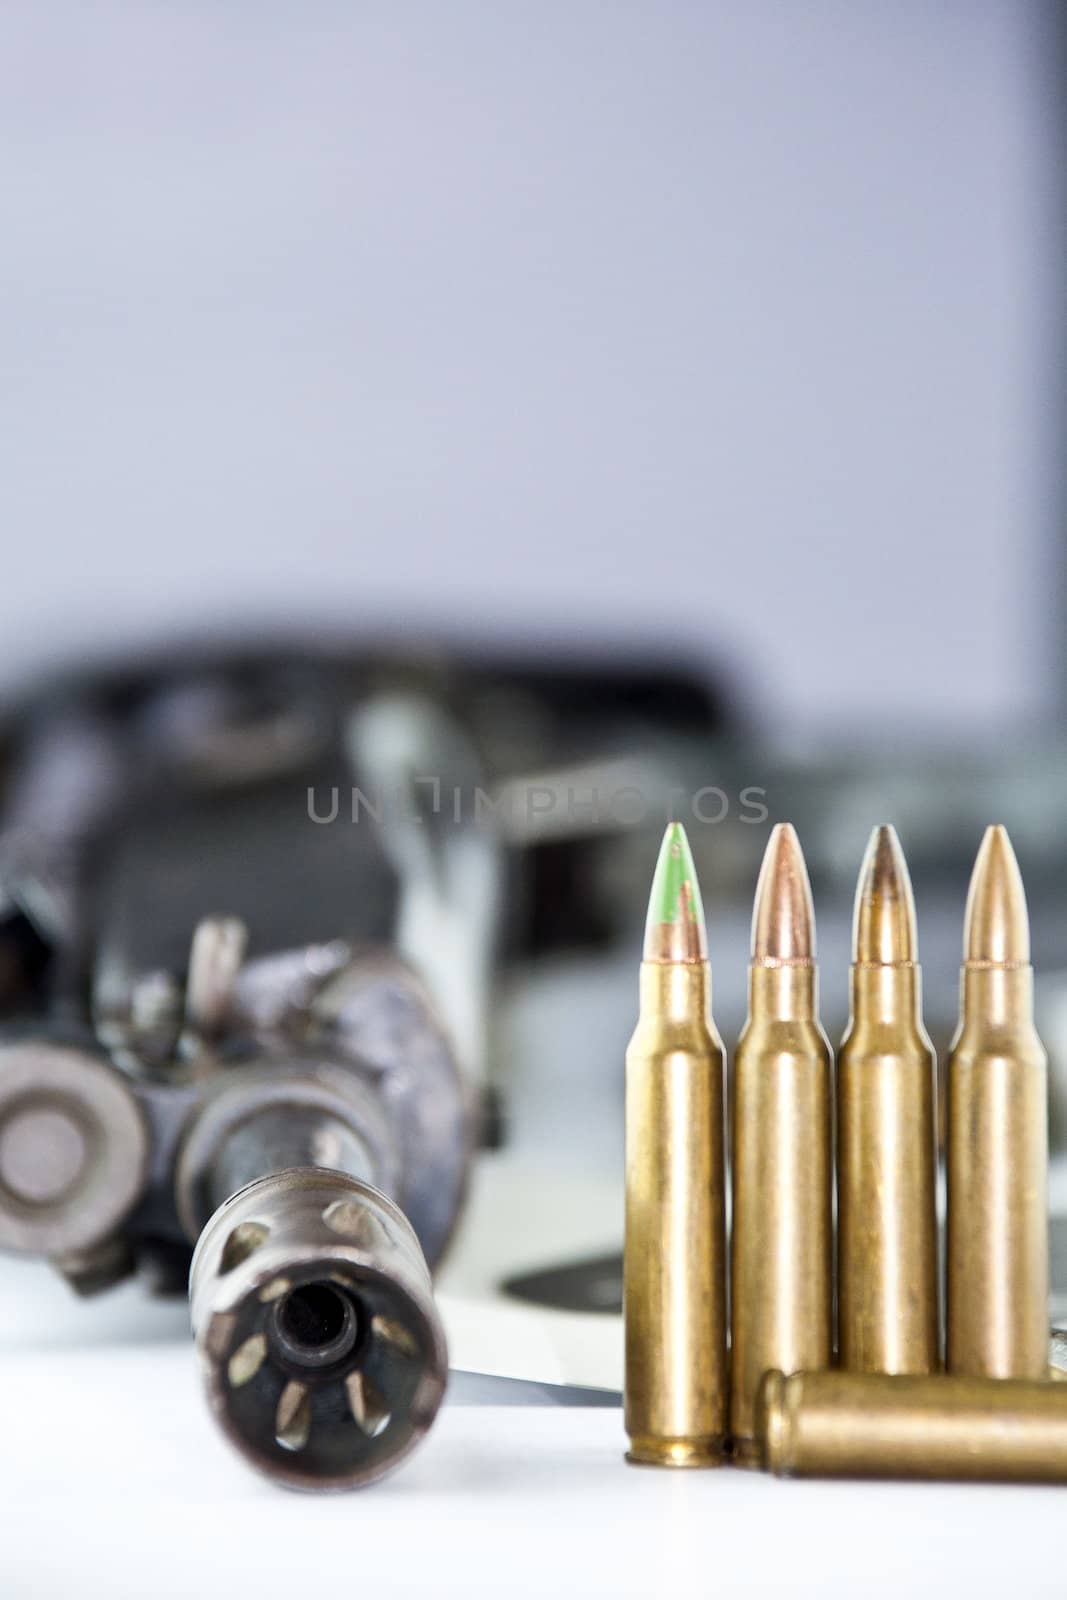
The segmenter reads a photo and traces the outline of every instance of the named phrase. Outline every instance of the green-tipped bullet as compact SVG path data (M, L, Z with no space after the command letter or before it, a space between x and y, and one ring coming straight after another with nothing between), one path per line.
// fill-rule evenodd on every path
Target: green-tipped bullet
M672 822L668 827L663 838L651 889L645 935L644 956L645 961L698 961L707 959L706 929L700 890L686 833L681 824Z
M625 1418L632 1462L673 1466L709 1466L722 1460L726 1428L725 1216L723 1084L724 1052L712 1019L704 915L690 849L682 826L672 823L664 837L652 885L641 974L639 1020L626 1057Z

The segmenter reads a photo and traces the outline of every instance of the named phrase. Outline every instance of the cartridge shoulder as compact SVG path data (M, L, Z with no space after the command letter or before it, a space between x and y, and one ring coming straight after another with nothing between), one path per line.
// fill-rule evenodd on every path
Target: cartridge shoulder
M677 1018L648 1019L643 1017L637 1024L626 1051L627 1060L664 1060L682 1054L721 1063L724 1056L724 1045L714 1026L698 1018L681 1019Z
M861 1024L854 1022L845 1033L837 1052L838 1071L880 1066L891 1067L896 1063L918 1061L925 1066L933 1067L935 1060L933 1045L924 1027L912 1019L906 1023L864 1020Z
M953 1039L948 1055L949 1073L969 1072L977 1074L1002 1070L1006 1066L1026 1067L1043 1072L1047 1069L1047 1054L1035 1027L1030 1022L1000 1025L977 1020L966 1022Z
M781 1018L755 1019L750 1017L745 1024L739 1037L734 1057L735 1067L741 1068L748 1060L763 1059L770 1055L780 1058L789 1057L808 1063L817 1061L830 1065L832 1053L828 1037L817 1020L813 1018Z

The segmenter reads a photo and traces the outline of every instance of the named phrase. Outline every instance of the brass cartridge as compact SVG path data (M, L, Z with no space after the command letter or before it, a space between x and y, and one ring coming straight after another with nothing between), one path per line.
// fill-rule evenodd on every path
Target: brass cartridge
M838 1354L840 1367L857 1372L931 1373L939 1366L939 1331L936 1194L936 1086L934 1053L922 1022L914 901L907 867L894 828L886 826L873 830L859 879L854 920L850 1021L838 1055L837 1077L838 1291Z
M902 1478L1067 1483L1067 1385L1049 1381L1007 1380L944 1375L890 1375L825 1371L784 1376L776 1371L767 1375L761 1388L758 1425L764 1467L778 1475Z
M1005 828L987 828L973 871L966 909L960 1021L949 1055L947 1077L947 1369L953 1373L996 1378L1041 1378L1047 1373L1049 1269L1047 1193L1047 1063L1033 1020L1033 987L1027 910L1021 875Z
M725 1218L723 1048L712 1019L705 925L695 871L684 830L675 823L666 831L653 883L640 978L639 1020L626 1055L626 1212L624 1262L625 1367L624 1414L631 1462L668 1466L711 1466L722 1459L726 1428Z
M737 1047L732 1102L731 1385L730 1431L735 1461L756 1465L755 1406L761 1377L769 1369L793 1370L829 1366L832 1353L832 1234L831 1053L818 1020L814 917L808 876L796 833L787 823L772 830L756 890L749 984L749 1015Z

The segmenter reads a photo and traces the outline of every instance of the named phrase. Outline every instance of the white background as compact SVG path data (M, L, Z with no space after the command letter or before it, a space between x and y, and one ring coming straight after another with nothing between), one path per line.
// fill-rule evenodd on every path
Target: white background
M648 638L727 658L760 703L794 727L886 715L999 722L1049 705L1055 595L1048 582L1058 418L1050 413L1057 343L1051 6L1007 0L604 0L103 4L8 4L0 15L0 511L6 563L0 591L0 680L57 652L199 626L319 619L348 628L389 621L501 635Z

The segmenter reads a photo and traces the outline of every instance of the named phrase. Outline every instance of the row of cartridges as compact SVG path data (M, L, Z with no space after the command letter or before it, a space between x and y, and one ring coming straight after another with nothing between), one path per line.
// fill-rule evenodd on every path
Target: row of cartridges
M669 1466L758 1465L780 1474L1067 1481L1067 1383L1055 1382L1049 1366L1046 1056L1035 1029L1027 909L1019 868L1004 827L988 828L975 863L965 913L960 1019L946 1069L944 1315L939 1264L936 1063L922 1020L914 903L907 867L894 829L875 829L862 867L855 908L850 1021L835 1062L819 1021L812 894L796 832L782 823L771 834L756 891L747 1021L737 1046L730 1094L730 1246L728 1262L723 1047L713 1021L704 914L687 838L675 823L666 832L653 883L641 970L639 1017L626 1062L625 1421L632 1462Z

